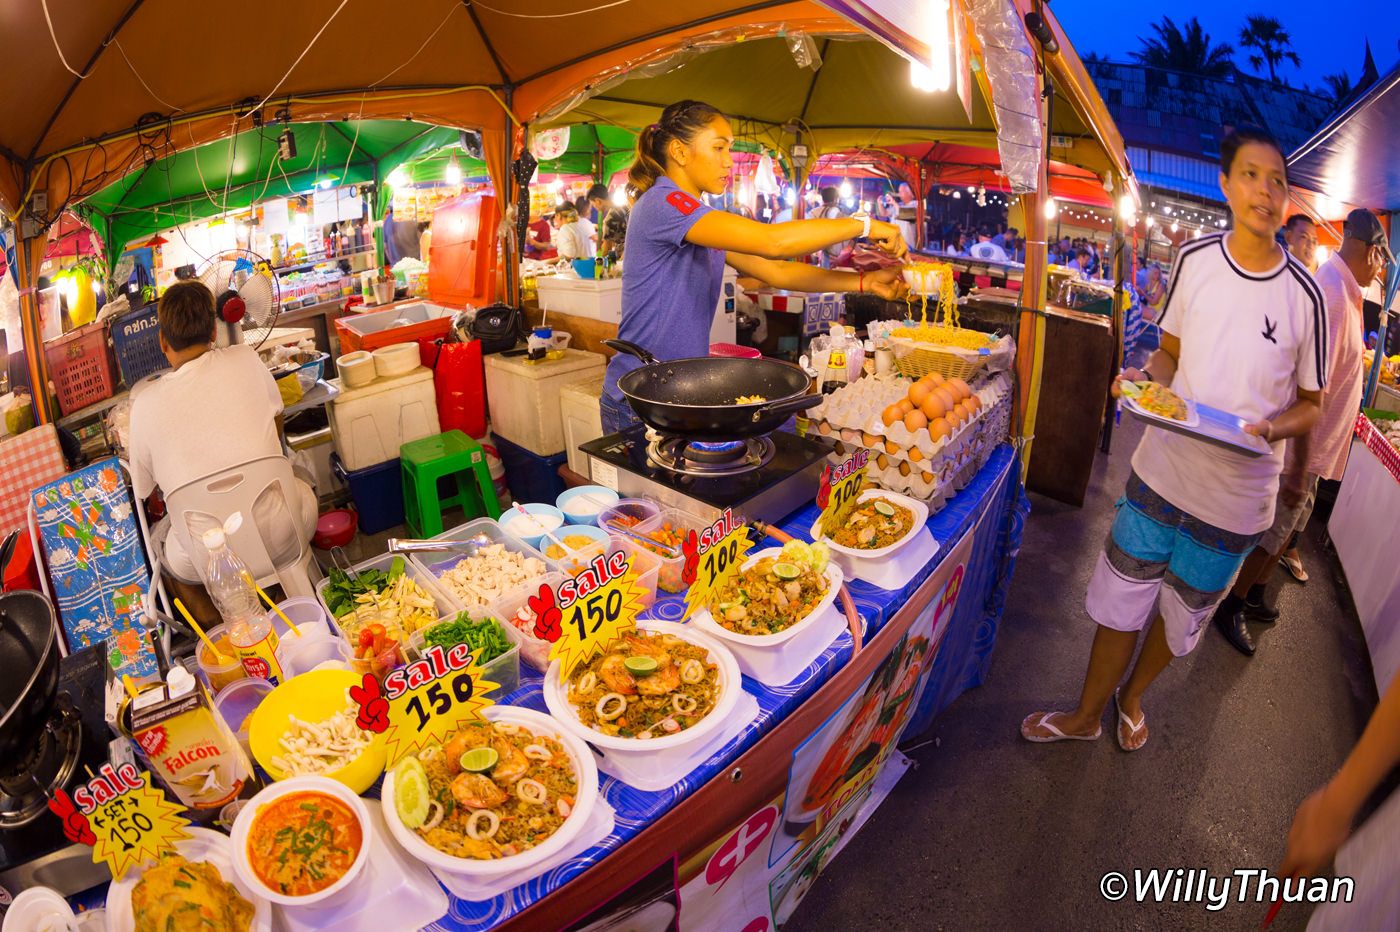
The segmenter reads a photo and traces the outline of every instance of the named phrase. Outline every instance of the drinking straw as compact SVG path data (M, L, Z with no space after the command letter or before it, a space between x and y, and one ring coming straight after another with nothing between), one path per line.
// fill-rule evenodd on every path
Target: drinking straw
M130 698L134 699L138 696L138 691L131 679L129 674L123 674L121 678L124 686Z
M179 599L175 597L174 605L192 629L210 650L216 660L220 663L229 663L228 659L223 655L205 633Z
M293 634L297 637L302 636L296 626L292 624L285 614L282 611L271 599L265 591L252 579L250 574L245 573L244 578L248 581L264 600L268 605L284 622Z

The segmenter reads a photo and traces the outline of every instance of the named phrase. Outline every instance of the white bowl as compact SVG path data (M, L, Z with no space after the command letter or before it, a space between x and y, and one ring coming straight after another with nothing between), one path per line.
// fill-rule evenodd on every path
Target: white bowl
M253 905L254 911L249 932L270 932L272 927L270 901L262 892L265 888L259 883L249 884L236 870L233 863L230 837L211 830L193 826L186 829L192 837L175 841L176 852L191 862L207 862L216 867L224 880L233 884L240 894ZM133 868L120 880L114 880L109 886L105 903L109 932L132 932L136 926L131 904L131 895L144 872L144 868Z
M598 799L599 778L592 752L583 742L560 727L561 723L543 713L517 706L496 705L485 709L482 716L491 721L504 721L525 727L535 734L555 737L568 753L574 768L578 787L572 812L557 831L542 843L521 853L489 861L455 857L433 847L401 822L394 800L394 769L386 771L381 794L382 813L392 836L409 854L438 872L466 877L491 878L506 874L519 874L553 857L571 843L583 829Z
M747 647L778 647L809 628L834 601L844 580L844 573L837 563L830 561L825 571L828 584L827 590L820 602L800 620L779 632L766 635L744 635L733 632L716 622L707 608L702 608L691 615L690 624L698 627L717 638ZM747 569L761 559L768 556L777 557L782 548L768 548L751 554L742 567Z
M336 358L337 373L343 386L347 388L358 388L366 386L373 382L377 376L376 368L373 355L366 351L355 351Z
M372 355L376 373L379 378L389 378L407 374L420 365L420 351L417 343L397 343L372 350Z
M559 660L552 661L544 676L543 691L545 701L553 718L574 735L601 748L639 752L657 751L695 744L723 728L727 717L733 711L742 689L741 673L736 660L730 651L716 639L690 626L656 620L639 620L637 626L640 630L658 633L668 633L709 651L709 660L717 665L720 694L714 709L696 725L679 732L649 739L627 738L602 734L581 721L574 706L567 698L567 687L559 682Z
M898 493L876 488L862 490L856 502L861 503L877 497L885 498L911 510L913 517L913 522L909 531L901 538L893 543L881 548L871 549L852 548L837 544L823 536L820 519L813 524L811 534L814 540L825 540L832 551L857 559L869 560L882 558L898 550L914 539L919 529L925 525L928 519L928 509L925 503Z
M369 858L368 850L374 839L374 831L363 801L343 783L321 776L303 776L277 782L261 790L243 806L235 820L230 833L234 870L240 880L262 897L281 906L302 907L311 906L333 897L350 886L363 870ZM269 889L257 876L247 858L248 836L253 822L262 808L280 798L297 792L318 792L333 796L347 804L361 824L362 846L349 870L335 883L317 892L303 896L291 896Z

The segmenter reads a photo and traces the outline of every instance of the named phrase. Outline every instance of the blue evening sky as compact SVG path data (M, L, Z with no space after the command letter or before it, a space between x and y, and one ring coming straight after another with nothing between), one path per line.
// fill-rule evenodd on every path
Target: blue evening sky
M1241 3L1233 0L1137 0L1130 4L1108 4L1098 0L1055 0L1050 7L1081 56L1094 51L1113 60L1130 61L1129 53L1140 48L1139 36L1154 34L1149 26L1167 14L1180 26L1194 15L1214 43L1227 42L1236 47L1235 62L1241 71L1252 74L1247 51L1239 51L1238 35L1247 14L1264 14L1276 17L1291 34L1293 48L1302 61L1300 69L1285 61L1279 65L1279 78L1286 77L1295 88L1305 83L1316 88L1323 86L1322 75L1346 71L1354 83L1359 77L1364 55L1364 42L1368 37L1379 74L1385 74L1400 57L1400 19L1390 4L1336 7L1329 13L1322 4L1300 0L1273 0ZM1262 75L1267 77L1267 66L1263 66Z

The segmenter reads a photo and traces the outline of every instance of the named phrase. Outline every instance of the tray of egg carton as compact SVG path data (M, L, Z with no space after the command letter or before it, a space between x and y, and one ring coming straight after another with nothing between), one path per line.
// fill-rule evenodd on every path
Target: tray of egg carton
M840 441L842 446L863 447L873 452L868 476L879 485L930 502L947 493L961 471L982 450L988 411L1010 395L1010 379L1003 374L980 382L975 390L960 379L944 380L933 374L917 381L900 377L866 377L832 394L807 414L818 433Z

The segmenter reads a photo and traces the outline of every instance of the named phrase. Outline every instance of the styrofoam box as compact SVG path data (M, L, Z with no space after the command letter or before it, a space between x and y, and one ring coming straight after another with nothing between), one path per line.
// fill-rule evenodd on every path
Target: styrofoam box
M586 478L590 478L589 456L578 449L579 445L602 437L600 402L604 379L602 375L564 385L560 392L560 406L568 464L573 471Z
M620 319L622 282L620 278L599 280L581 279L567 275L540 277L536 283L540 307L547 312L561 313L618 323Z
M432 371L420 366L402 376L377 379L362 388L346 388L335 383L341 390L331 403L329 420L334 444L346 469L352 471L367 468L397 457L402 444L440 433Z
M566 448L561 407L561 391L565 385L585 379L602 377L606 358L600 354L568 348L561 359L530 362L524 357L505 357L499 354L486 355L484 365L489 413L493 432L537 455L550 456L564 452Z

